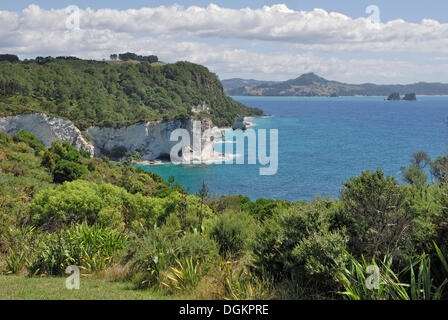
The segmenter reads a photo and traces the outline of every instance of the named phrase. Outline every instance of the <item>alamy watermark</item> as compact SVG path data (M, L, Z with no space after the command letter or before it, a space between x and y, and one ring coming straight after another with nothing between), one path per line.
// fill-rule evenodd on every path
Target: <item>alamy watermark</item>
M267 140L267 129L262 129L254 130L250 128L243 132L238 132L230 131L223 137L222 131L216 127L207 129L202 131L202 125L201 121L193 121L193 126L192 130L182 129L176 129L171 133L170 140L177 142L171 149L170 155L170 159L173 164L197 164L207 162L218 164L245 164L246 159L245 155L246 141L247 139L247 164L258 164L262 166L259 170L259 175L273 175L277 173L278 167L278 129L269 129L269 144ZM223 138L227 139L220 145L225 145L225 150L221 152L214 151L213 143Z
M378 6L374 5L368 5L370 6L366 7L365 13L371 15L366 18L369 20L368 27L372 28L376 28L376 29L380 28L381 22L380 14L380 10Z
M80 9L75 5L69 5L65 10L67 17L65 22L65 26L68 32L81 30L80 27Z
M365 284L367 288L367 289L372 290L376 289L375 290L379 289L379 279L380 271L378 266L374 265L369 265L366 270L367 273L371 275L366 278Z
M70 276L66 278L65 285L67 289L72 290L79 290L80 288L80 271L78 267L74 265L71 265L66 268L65 272L66 274L70 274Z

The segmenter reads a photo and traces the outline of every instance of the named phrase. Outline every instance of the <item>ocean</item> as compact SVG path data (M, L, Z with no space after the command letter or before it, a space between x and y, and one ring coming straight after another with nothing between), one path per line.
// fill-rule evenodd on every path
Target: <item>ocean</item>
M448 96L419 96L417 101L385 101L383 97L232 97L236 100L248 106L259 108L272 117L255 118L250 121L256 125L250 129L278 129L278 169L276 174L259 176L260 164L241 164L179 165L167 164L147 166L139 165L146 170L156 172L166 179L172 176L190 192L196 193L204 180L211 194L219 195L242 194L254 200L258 198L279 199L294 201L309 201L318 196L337 198L343 182L351 177L359 175L363 170L375 170L381 167L385 173L402 182L400 167L408 165L410 156L416 151L425 151L434 159L447 153L448 149L448 128L446 121L448 114ZM223 143L216 143L215 149L219 150Z

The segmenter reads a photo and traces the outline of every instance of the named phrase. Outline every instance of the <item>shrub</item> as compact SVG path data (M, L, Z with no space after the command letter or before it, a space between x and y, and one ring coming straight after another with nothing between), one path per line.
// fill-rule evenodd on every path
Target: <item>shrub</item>
M68 161L80 163L81 156L80 154L70 143L66 142L61 143L60 141L54 141L52 144L50 151L55 155L58 161L61 160L66 160Z
M165 278L161 281L161 285L168 289L171 292L190 292L195 289L198 285L204 274L200 261L194 257L190 257L180 260L176 260L176 266L169 267L169 271L165 272L164 277Z
M331 208L331 201L317 200L308 205L297 204L265 221L261 230L257 232L256 237L253 243L254 267L258 274L266 272L274 277L278 282L285 281L292 286L297 285L305 289L308 297L323 292L334 290L336 285L332 278L336 274L335 260L342 264L345 260L344 250L347 240L343 230L331 230L332 226L331 216L328 212Z
M37 152L44 150L44 147L41 141L34 136L34 135L27 131L22 129L20 129L13 138L15 142L23 142L30 146L31 147Z
M188 281L188 279L181 279L185 274L182 273L190 271L192 266L197 272L193 274L199 278L212 271L219 261L219 257L217 244L212 240L199 233L187 233L183 235L178 231L172 231L166 228L156 228L148 230L140 237L135 237L129 243L126 257L123 262L131 264L131 273L135 283L139 286L150 287L156 286L173 291L187 288L177 282Z
M175 245L178 249L178 259L184 259L189 257L193 257L201 263L202 270L206 273L210 270L212 270L214 266L216 266L219 260L219 252L217 243L213 240L197 232L195 233L187 233L182 237L177 239Z
M75 162L71 161L63 160L59 160L55 166L53 171L54 183L62 183L66 181L73 181L80 178L80 177L89 172L85 166Z
M127 250L127 254L123 262L131 264L130 271L133 282L139 287L151 287L159 285L163 272L175 263L177 256L178 248L175 244L177 238L177 234L171 234L163 233L158 227L147 231L141 238L134 237L129 243Z
M75 265L90 272L103 270L112 265L120 250L124 247L126 240L126 236L118 230L101 227L97 225L88 225L84 223L75 225L70 228L61 230L55 233L48 234L42 243L42 247L37 254L35 260L30 263L29 268L29 272L34 275L41 274L59 275L63 273L68 265Z
M409 213L409 207L407 201L407 189L399 186L394 178L390 177L385 177L381 170L377 170L376 172L364 171L361 176L352 178L344 183L344 187L341 191L341 197L345 212L352 221L348 228L350 239L349 247L351 253L359 256L363 253L369 257L389 252L394 256L400 255L400 249L406 242L412 227L412 219Z
M124 226L130 227L138 225L148 226L152 225L157 221L157 217L163 213L167 206L167 200L163 199L144 197L139 194L132 195L122 188L108 184L97 184L82 180L77 180L72 182L66 182L62 185L54 189L49 189L42 191L35 197L30 206L30 210L32 217L32 221L37 225L52 229L59 228L64 224L69 224L73 222L86 222L90 224L97 223L104 226L118 227L122 228Z
M240 254L247 246L254 234L255 224L252 218L247 213L236 213L233 211L226 211L221 215L216 217L208 228L207 232L210 236L213 239L217 242L220 248L220 253L226 257L231 257Z
M377 263L374 258L369 263L363 258L361 262L357 261L354 257L350 256L350 261L347 267L343 267L337 277L344 286L345 291L340 293L347 299L356 300L439 300L444 298L443 295L444 288L448 282L448 267L444 255L439 252L437 260L444 262L444 280L438 284L434 283L431 271L431 258L426 255L417 256L410 260L405 268L399 272L394 272L392 268L392 258L386 254L381 262ZM375 266L378 271L378 288L369 289L366 285L367 281L366 271L369 266ZM438 249L437 244L434 248ZM408 279L404 278L409 275Z
M439 157L434 161L430 163L432 176L433 175L441 185L445 184L448 180L448 156L442 156L444 157Z

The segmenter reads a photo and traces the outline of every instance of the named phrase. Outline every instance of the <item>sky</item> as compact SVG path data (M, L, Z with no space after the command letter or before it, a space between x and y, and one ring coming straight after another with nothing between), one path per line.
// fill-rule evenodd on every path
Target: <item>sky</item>
M108 59L111 53L132 52L144 55L154 54L167 63L184 60L204 65L223 79L238 77L265 80L287 80L308 72L314 72L328 79L354 83L412 83L420 81L435 82L448 82L448 0L411 1L357 0L272 1L256 0L247 1L225 0L206 1L134 0L121 1L53 0L32 1L18 0L1 0L0 5L0 53L17 54L21 59L39 56L55 56L68 55L93 59Z

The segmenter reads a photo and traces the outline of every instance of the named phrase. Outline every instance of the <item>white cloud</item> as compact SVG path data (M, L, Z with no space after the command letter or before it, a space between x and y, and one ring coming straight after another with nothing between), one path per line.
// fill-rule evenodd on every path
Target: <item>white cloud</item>
M182 35L192 37L213 37L227 39L242 39L285 42L311 48L339 50L358 49L406 50L410 46L418 45L420 50L432 50L423 43L440 44L444 49L448 49L448 24L442 24L432 19L424 19L419 23L410 23L403 20L396 20L378 24L374 28L368 18L360 18L354 19L342 14L318 9L311 11L294 11L282 4L253 9L228 9L212 4L204 8L194 6L186 8L176 5L168 7L143 8L136 10L93 9L80 10L81 27L90 30L101 30L116 33ZM0 23L3 34L31 31L65 31L66 9L52 10L44 10L36 5L31 5L18 14L0 10Z
M333 79L355 82L368 81L390 82L395 81L406 82L406 79L427 79L428 71L446 78L448 70L438 66L442 60L424 60L417 64L401 59L381 58L381 53L406 52L425 54L435 53L442 57L448 52L448 24L442 24L434 20L426 19L417 24L399 20L379 24L375 29L366 18L353 19L345 15L318 9L311 11L294 11L282 5L265 6L259 9L230 9L212 5L205 8L176 6L138 9L138 10L87 9L80 12L81 31L68 31L65 24L67 17L65 9L44 10L34 4L19 12L0 11L0 50L18 54L24 57L40 55L74 55L85 58L106 58L110 53L132 51L141 54L156 54L166 61L187 60L206 65L213 71L226 76L244 76L278 80L297 76L301 73L312 71ZM373 52L379 53L376 58L353 58L345 54L352 51ZM205 43L208 38L225 39L218 46ZM249 49L238 48L235 40L247 40ZM331 58L326 58L331 51ZM328 54L319 55L321 51Z

